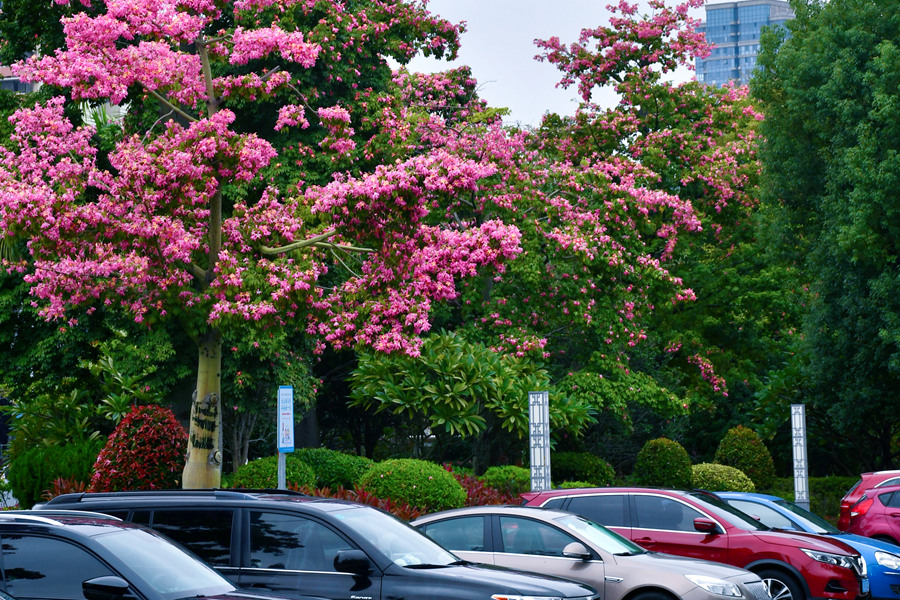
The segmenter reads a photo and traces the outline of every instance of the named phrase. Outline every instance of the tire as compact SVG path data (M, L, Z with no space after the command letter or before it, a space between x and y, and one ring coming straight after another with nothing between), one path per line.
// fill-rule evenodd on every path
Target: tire
M665 593L658 591L644 591L635 596L630 600L677 600L669 595Z
M767 588L772 600L806 600L806 594L801 584L797 582L795 578L781 570L773 569L764 569L757 573Z

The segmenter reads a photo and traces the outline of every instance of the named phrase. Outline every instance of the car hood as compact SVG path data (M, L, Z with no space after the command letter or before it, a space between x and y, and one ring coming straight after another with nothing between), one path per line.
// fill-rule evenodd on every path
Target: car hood
M385 571L385 576L398 575L432 579L434 585L459 587L466 590L490 590L486 597L496 593L513 593L528 596L544 596L568 598L600 598L592 587L572 580L511 569L487 564L463 562L464 563L431 567L420 565L414 567L393 565Z
M750 533L765 543L791 547L802 548L837 554L852 555L859 554L851 546L832 537L828 537L810 533L780 530L774 531L755 531Z
M746 570L721 563L686 557L656 552L647 552L642 554L630 556L615 556L616 562L621 564L630 563L639 564L650 572L661 572L699 575L703 575L725 579L758 579L758 576Z
M226 594L210 596L200 596L194 597L190 600L200 600L204 599L213 600L328 600L330 599L318 596L293 596L288 597L262 592L255 592L236 590Z

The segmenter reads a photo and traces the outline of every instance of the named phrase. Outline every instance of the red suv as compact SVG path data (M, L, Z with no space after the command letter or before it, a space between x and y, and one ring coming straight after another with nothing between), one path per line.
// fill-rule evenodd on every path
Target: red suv
M847 528L847 532L888 542L896 545L900 539L900 485L887 485L865 490L859 500L851 507L849 524Z
M847 531L850 524L852 508L861 498L864 492L869 489L891 485L896 485L900 484L900 470L885 470L887 471L868 472L862 474L860 480L853 486L848 491L841 500L840 513L837 525L840 530Z
M752 517L731 507L717 496L708 492L634 488L582 488L525 493L525 504L567 510L606 526L649 550L721 562L753 571L767 584L773 600L854 600L869 593L865 563L854 549L842 542L812 534L771 530Z

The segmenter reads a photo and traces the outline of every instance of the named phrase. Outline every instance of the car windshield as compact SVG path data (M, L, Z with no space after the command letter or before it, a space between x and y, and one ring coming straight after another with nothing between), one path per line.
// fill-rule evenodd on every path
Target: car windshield
M792 502L780 499L773 502L791 512L798 520L802 521L805 527L813 532L821 534L838 534L842 532L822 518L799 506Z
M725 520L737 528L751 531L768 530L769 528L758 521L751 516L732 507L719 497L712 494L701 492L692 492L687 495L694 501L701 504L709 511L713 513L718 517Z
M620 535L592 521L573 515L556 518L556 523L586 539L595 546L614 555L631 555L644 554L646 550Z
M335 514L336 518L360 537L373 543L382 554L399 566L444 566L459 563L460 559L414 528L394 517L378 510L365 507L355 507Z
M210 596L228 593L236 589L226 579L191 555L151 530L134 528L124 529L116 528L95 537L96 541L127 564L136 574L163 597L169 600L206 595Z

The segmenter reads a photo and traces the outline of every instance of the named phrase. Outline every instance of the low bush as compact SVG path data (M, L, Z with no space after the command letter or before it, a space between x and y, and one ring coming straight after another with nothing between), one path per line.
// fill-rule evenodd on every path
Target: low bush
M757 489L764 489L772 485L775 478L775 472L773 460L769 451L755 431L743 426L738 426L729 430L721 441L715 454L714 462L736 468L746 474L753 482Z
M638 453L633 473L634 482L639 485L657 487L688 488L692 485L691 461L684 447L677 442L666 438L658 438L647 442Z
M253 460L240 467L234 475L232 482L233 488L254 489L276 489L278 485L278 456L270 456ZM289 483L293 486L315 488L316 476L313 468L289 452L285 458L285 473L286 487Z
M406 503L416 508L429 511L437 511L465 506L466 500L466 492L457 480L449 472L439 465L418 459L390 459L373 465L362 477L359 487L381 499L388 499L394 502Z
M509 504L520 504L518 497L511 495L489 485L482 479L475 476L469 472L461 472L449 466L445 466L445 469L453 475L466 492L467 498L465 505L470 506L498 505Z
M334 488L352 488L359 482L362 476L374 463L371 459L324 448L300 448L292 452L295 456L313 468L316 476L316 486Z
M45 493L53 488L53 481L59 479L68 480L86 485L91 480L92 470L104 442L100 438L83 443L53 446L38 446L21 452L10 463L7 474L10 490L22 508L30 508L36 503L44 499Z
M586 452L559 452L551 454L551 472L554 482L579 481L588 482L593 486L604 486L612 484L615 478L615 470L605 461L596 455Z
M489 486L497 489L503 493L516 497L525 492L530 491L531 487L531 474L529 469L522 467L510 465L503 466L495 466L488 468L482 477L483 481Z
M558 487L561 489L568 489L583 488L596 487L595 485L589 482L581 481L563 481Z
M756 492L755 486L750 478L738 469L725 465L709 463L703 463L692 466L693 487L713 491Z
M90 490L96 492L105 491L162 489L179 487L185 461L185 450L187 443L187 433L168 408L152 405L134 407L122 420L108 439L94 466L94 473L90 483Z

